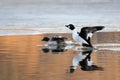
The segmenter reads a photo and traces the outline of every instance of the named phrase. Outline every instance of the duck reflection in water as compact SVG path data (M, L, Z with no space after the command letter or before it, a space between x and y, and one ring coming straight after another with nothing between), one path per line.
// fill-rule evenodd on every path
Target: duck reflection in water
M84 71L90 71L99 70L103 70L103 68L101 67L96 66L98 65L94 65L93 60L91 58L91 54L93 50L87 50L89 51L86 50L82 50L84 51L80 51L76 56L75 55L72 61L72 66L70 66L70 71L68 72L72 73L76 70L78 66L82 67L80 69Z
M47 46L41 50L45 53L47 53L51 51L52 53L57 54L61 52L64 52L68 50L64 48L66 47L61 45L58 45L54 46Z
M46 42L48 43L44 46L46 47L41 50L45 53L47 53L51 51L53 53L58 54L58 53L66 51L65 46L66 48L66 45L65 40L68 38L60 36L56 35L50 38L48 37L45 37L41 40Z

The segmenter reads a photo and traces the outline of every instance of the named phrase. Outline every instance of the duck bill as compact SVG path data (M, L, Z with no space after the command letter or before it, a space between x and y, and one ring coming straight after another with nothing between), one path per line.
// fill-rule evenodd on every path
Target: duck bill
M69 27L69 25L64 25L67 27Z

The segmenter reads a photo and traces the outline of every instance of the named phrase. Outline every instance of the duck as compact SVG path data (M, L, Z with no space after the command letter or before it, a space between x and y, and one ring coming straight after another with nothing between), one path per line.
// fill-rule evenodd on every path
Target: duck
M57 35L56 35L50 38L48 37L45 37L41 40L47 42L48 45L55 45L63 43L65 43L65 39L66 41L67 39L68 38L64 37Z
M105 27L103 26L98 26L86 27L82 27L80 31L78 32L74 25L72 24L68 24L70 25L65 25L65 27L69 28L72 32L72 36L73 40L79 44L80 45L88 47L93 47L91 43L91 39L93 36L94 32L96 32L103 29Z
M42 41L48 42L47 43L46 45L45 43L45 48L42 49L44 53L49 53L47 52L52 51L54 53L64 52L65 49L64 49L66 45L66 44L65 40L68 38L60 36L59 35L55 35L55 36L50 37L52 38L47 37L43 37Z

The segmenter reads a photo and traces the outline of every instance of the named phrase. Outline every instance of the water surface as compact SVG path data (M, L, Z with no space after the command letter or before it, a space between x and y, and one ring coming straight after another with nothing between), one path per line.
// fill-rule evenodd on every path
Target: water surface
M91 57L95 65L102 68L102 70L86 71L81 70L79 65L77 68L74 72L75 73L69 73L70 66L72 65L72 61L75 56L78 55L79 50L78 52L75 48L70 47L68 48L62 48L65 50L61 52L52 52L52 50L46 53L42 50L47 46L44 46L46 43L40 40L45 36L46 36L50 37L56 34L48 34L28 35L23 35L5 36L1 36L0 39L0 80L54 80L52 79L59 80L76 80L80 79L85 80L90 80L88 79L95 80L119 80L120 78L120 52L118 48L120 48L120 37L119 39L120 33L118 32L98 32L100 33L95 33L94 38L93 36L92 42L95 47L101 49L99 50L93 50ZM61 33L60 33L56 35L60 35L68 38L68 41L71 41L71 34ZM114 49L116 50L111 50Z

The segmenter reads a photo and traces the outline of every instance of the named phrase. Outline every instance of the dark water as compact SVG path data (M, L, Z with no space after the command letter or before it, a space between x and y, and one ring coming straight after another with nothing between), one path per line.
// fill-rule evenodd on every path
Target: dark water
M96 70L85 71L81 69L81 66L77 66L77 69L72 73L70 73L70 66L72 66L72 62L75 56L76 56L82 52L77 46L77 45L73 47L72 48L70 44L69 47L65 48L66 46L61 48L64 50L54 51L53 53L53 49L50 49L48 53L47 51L46 54L43 50L46 46L43 45L47 43L41 41L41 40L44 36L48 36L50 37L56 34L47 34L33 35L29 35L9 36L4 36L0 37L0 80L80 80L78 79L87 80L114 80L119 80L120 78L120 32L104 32L100 33L96 33L93 38L92 42L96 48L100 50L92 50L92 52L90 55L91 58L95 66L96 64L97 68ZM70 34L57 34L68 38L68 41L72 40Z

